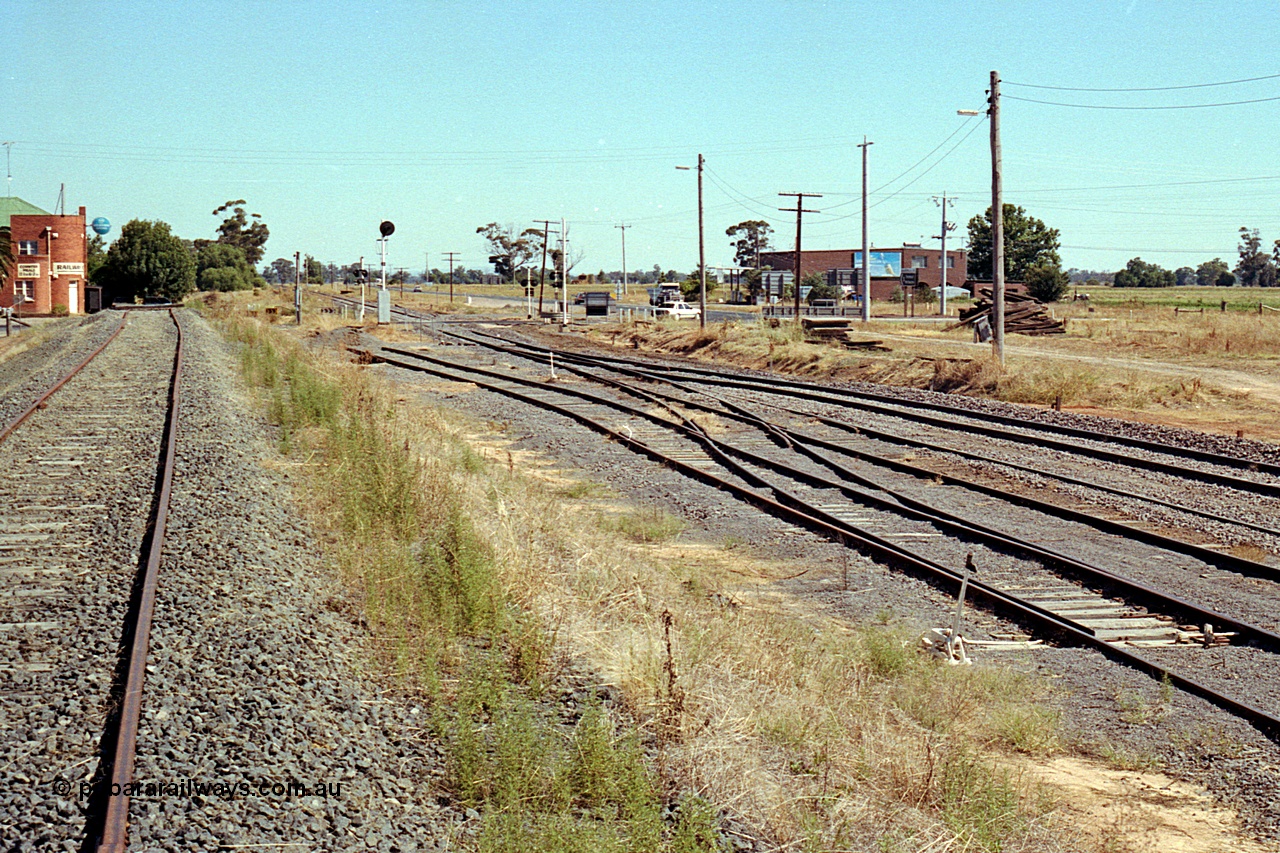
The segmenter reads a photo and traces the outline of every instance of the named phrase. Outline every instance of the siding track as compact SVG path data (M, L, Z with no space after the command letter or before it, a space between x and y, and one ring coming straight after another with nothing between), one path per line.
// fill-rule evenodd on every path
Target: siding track
M1240 572L1272 582L1280 576L1275 567L1172 538L1120 520L1008 494L982 484L901 461L862 446L857 426L833 425L782 402L726 395L724 389L792 398L792 389L705 376L709 371L654 368L649 364L556 351L559 382L544 382L551 350L451 325L443 334L462 345L447 359L415 350L385 346L377 360L478 386L564 414L640 452L774 514L894 565L955 587L966 553L974 553L982 570L971 591L992 606L1045 633L1098 649L1111 658L1163 678L1248 720L1274 737L1280 732L1280 693L1273 679L1225 690L1196 665L1184 670L1176 661L1204 654L1203 645L1271 658L1273 672L1280 644L1274 620L1255 620L1198 602L1126 576L1124 560L1112 567L1097 555L1110 546L1100 539L1083 555L1004 529L1002 504L1026 513L1051 515L1068 527L1083 525L1117 538L1121 545L1143 542L1153 559L1194 557L1202 570ZM1264 464L1249 471L1250 461L1197 451L1186 466L1176 459L1177 448L1144 440L1141 453L1175 457L1160 461L1162 477L1177 471L1189 479L1247 492L1252 500L1278 487ZM1136 452L1091 449L1084 455L1112 463ZM922 485L962 506L968 493L969 512L959 511L945 501L921 497ZM478 366L481 351L505 355L509 364ZM678 452L657 442L653 428L678 436ZM1159 662L1138 650L1151 647L1168 649ZM607 422L625 411L631 430ZM606 386L612 393L587 392L585 382ZM1245 478L1213 469L1223 467L1246 471ZM806 388L797 396L834 397ZM575 402L591 396L590 412ZM637 420L647 421L644 434L636 431ZM1144 456L1136 467L1152 470Z

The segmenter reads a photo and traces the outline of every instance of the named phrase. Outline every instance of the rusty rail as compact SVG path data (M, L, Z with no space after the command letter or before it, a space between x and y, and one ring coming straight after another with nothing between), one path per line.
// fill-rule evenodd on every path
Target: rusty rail
M99 784L109 784L101 835L93 849L107 853L124 853L128 845L128 816L130 801L127 787L133 777L138 726L140 719L151 626L176 457L176 431L179 415L181 373L183 357L183 333L172 308L168 310L177 330L177 337L169 399L169 411L162 440L160 488L154 504L146 566L139 592L137 614L133 628L125 686L120 707L110 778Z
M85 367L111 343L120 333L128 322L128 317L126 314L119 325L105 341L49 389L38 398L25 410L0 430L0 442L10 435L36 411L43 407L47 400Z
M843 545L853 545L869 555L898 569L907 569L954 586L960 582L959 572L849 525L770 484L733 462L729 455L736 451L707 435L697 425L678 413L683 424L665 424L700 442L716 461L751 484L768 488L780 497L775 499L668 456L580 412L506 387L500 383L512 383L610 406L658 422L652 414L578 390L457 363L401 348L383 347L384 351L413 357L417 364L374 354L374 359L399 367L455 379L449 370L466 374L472 384L566 416L662 464L733 495L765 511L805 527ZM1167 678L1176 686L1246 720L1271 737L1280 739L1280 716L1229 695L1151 659L1098 638L1091 630L1013 595L971 580L970 591L1019 621L1100 651L1105 657L1159 678ZM662 406L664 402L651 393L630 389ZM1268 632L1250 631L1255 638Z

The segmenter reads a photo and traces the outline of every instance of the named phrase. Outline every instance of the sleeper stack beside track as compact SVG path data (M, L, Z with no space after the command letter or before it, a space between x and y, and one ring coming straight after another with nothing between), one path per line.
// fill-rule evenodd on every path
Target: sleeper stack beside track
M39 849L81 845L86 833L101 833L107 803L86 793L105 777L110 761L100 762L116 735L103 736L127 691L119 661L122 639L135 648L146 639L127 622L138 610L138 575L144 542L163 538L153 534L163 439L170 418L179 331L171 313L141 312L127 316L117 334L46 399L34 404L0 443L0 663L0 766L5 767L0 793L0 835L7 849L21 840Z

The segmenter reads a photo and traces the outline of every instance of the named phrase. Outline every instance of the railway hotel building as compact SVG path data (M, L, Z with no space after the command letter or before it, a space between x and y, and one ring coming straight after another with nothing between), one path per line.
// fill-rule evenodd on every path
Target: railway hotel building
M85 208L81 206L75 215L53 215L17 197L0 197L0 227L9 227L14 261L0 296L0 307L14 307L16 315L49 315L64 308L70 314L83 313L87 272L87 248Z

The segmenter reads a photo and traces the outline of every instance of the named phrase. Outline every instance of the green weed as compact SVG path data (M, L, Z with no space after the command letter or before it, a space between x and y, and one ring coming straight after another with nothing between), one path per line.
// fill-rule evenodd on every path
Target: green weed
M677 517L657 507L647 507L636 511L623 514L607 522L605 526L622 534L635 542L647 544L656 544L672 539L685 529L685 522Z

